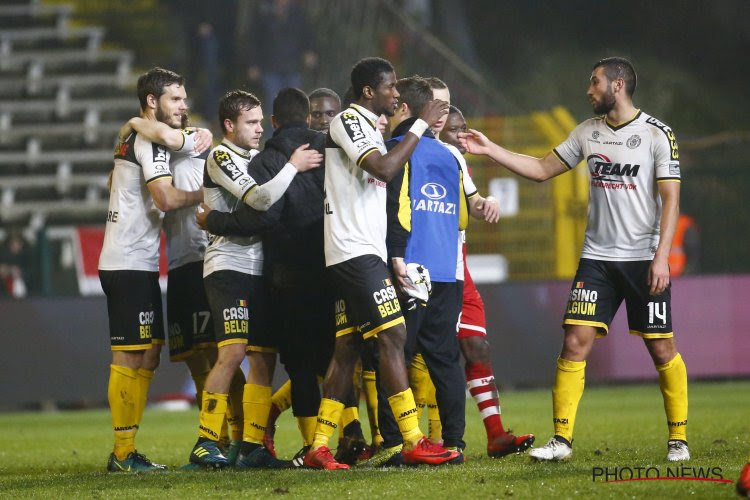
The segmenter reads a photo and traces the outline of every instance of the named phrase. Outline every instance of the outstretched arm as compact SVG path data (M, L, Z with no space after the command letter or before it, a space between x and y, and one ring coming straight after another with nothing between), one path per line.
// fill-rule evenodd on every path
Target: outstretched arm
M543 158L537 158L513 152L505 149L491 141L483 133L471 129L467 132L458 134L462 146L471 154L488 156L511 171L525 178L538 182L544 181L568 171L568 169L554 153L549 153Z
M180 151L187 145L191 152L200 153L211 147L213 138L212 134L209 130L204 128L176 129L160 121L148 119L140 117L133 117L120 129L120 137L124 137L134 130L152 142L162 145L173 151Z
M363 159L360 164L361 168L380 180L388 183L405 164L413 152L421 137L423 132L440 120L448 111L448 103L440 100L432 100L423 109L419 119L411 128L402 141L386 154L382 154L375 149Z

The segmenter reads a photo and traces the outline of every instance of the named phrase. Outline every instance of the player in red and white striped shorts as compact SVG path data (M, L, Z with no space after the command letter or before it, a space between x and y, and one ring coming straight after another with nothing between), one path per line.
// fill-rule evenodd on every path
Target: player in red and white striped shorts
M524 451L534 443L534 435L530 434L516 436L504 428L502 423L499 396L491 363L490 346L487 337L484 303L473 281L466 263L466 243L462 246L464 273L464 286L462 311L459 322L458 338L460 347L465 360L465 372L468 388L481 414L488 438L487 454L492 457L501 457L509 454ZM459 109L451 105L445 125L440 134L441 140L456 147L462 155L465 151L458 141L457 133L466 130L466 122ZM437 93L433 86L433 93L436 98L446 99Z

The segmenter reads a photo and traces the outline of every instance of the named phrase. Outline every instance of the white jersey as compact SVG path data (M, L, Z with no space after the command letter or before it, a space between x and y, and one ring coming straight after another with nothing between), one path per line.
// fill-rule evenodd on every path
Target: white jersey
M441 143L445 145L458 161L462 171L462 176L463 190L467 199L479 194L478 190L472 179L465 159L458 149L453 145L440 141ZM465 230L459 230L458 247L458 256L456 272L456 279L459 281L464 281L464 257L463 246L465 243Z
M247 173L249 161L259 152L255 150L244 150L225 138L220 145L211 150L207 159L204 180L204 201L211 209L226 212L234 212L241 206L248 195L257 185L254 179ZM209 235L204 261L204 277L218 270L229 270L258 276L262 275L263 259L262 243L259 236L247 237Z
M166 234L168 265L169 270L194 262L203 260L208 239L207 233L199 227L195 215L197 206L189 206L168 212L164 217L163 226ZM194 191L202 189L205 159L205 155L188 152L184 146L181 151L172 153L170 164L173 175L173 184L176 188L187 191Z
M385 262L387 258L386 239L387 224L386 205L386 183L374 177L360 167L365 157L375 151L383 154L387 152L382 135L376 128L375 123L378 117L370 111L353 103L349 108L334 117L330 124L325 157L325 195L324 242L326 265L330 266L364 255L376 255Z
M164 146L153 143L134 132L123 141L117 144L114 154L114 166L103 248L100 255L98 269L103 270L122 270L159 271L159 251L161 224L164 213L156 207L147 185L155 180L165 178L171 179L172 174L169 167L170 153Z
M566 140L552 151L569 168L573 168L582 158L586 160L591 178L588 221L582 253L583 258L613 261L651 260L659 243L661 204L657 182L680 181L679 155L676 139L670 127L640 110L633 119L616 127L610 126L604 117L592 118L578 125Z

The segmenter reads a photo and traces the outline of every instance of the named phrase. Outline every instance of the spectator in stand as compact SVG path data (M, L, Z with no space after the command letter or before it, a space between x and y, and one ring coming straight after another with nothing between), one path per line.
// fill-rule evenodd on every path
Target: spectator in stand
M248 79L254 83L260 83L266 102L271 103L280 90L287 87L302 88L303 69L309 70L316 67L318 57L314 49L314 36L303 8L293 0L267 0L261 3L252 24L250 46L250 64L248 70Z
M3 284L0 287L0 295L8 295L14 298L23 298L27 295L30 270L32 269L32 250L30 245L23 235L22 231L16 227L9 230L0 250L0 280Z

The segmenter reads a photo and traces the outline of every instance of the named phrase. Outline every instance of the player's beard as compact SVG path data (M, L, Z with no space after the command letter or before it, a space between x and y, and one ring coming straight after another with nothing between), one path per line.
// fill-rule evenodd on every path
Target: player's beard
M609 87L602 97L602 102L595 104L593 110L595 114L600 115L604 115L609 113L614 107L616 102L614 94Z
M173 128L180 128L180 124L176 125L173 123L174 117L170 114L165 112L161 107L157 106L155 112L155 117L157 120L166 124ZM183 115L183 120L186 120L186 115Z

